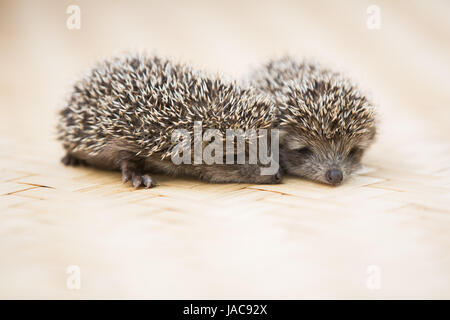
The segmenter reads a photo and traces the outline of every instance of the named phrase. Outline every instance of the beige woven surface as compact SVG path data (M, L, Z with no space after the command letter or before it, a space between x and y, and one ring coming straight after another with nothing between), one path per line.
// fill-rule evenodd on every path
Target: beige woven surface
M123 1L108 2L62 1L1 1L0 9L0 298L400 298L450 298L450 84L450 37L449 2L437 1L375 1L381 9L381 30L366 29L366 10L371 1L248 2L228 1L143 2ZM119 173L61 166L59 160L64 153L55 139L56 112L71 81L95 59L128 49L149 49L211 71L239 77L270 56L288 53L301 57L313 57L349 74L369 90L379 106L380 126L378 141L364 159L365 169L342 186L333 188L291 178L278 185L211 185L192 180L157 176L161 186L150 190L135 190L121 183ZM68 30L66 9L72 3L81 7L81 30ZM81 289L68 290L66 270L72 264L81 269ZM375 276L380 276L378 290L369 285Z

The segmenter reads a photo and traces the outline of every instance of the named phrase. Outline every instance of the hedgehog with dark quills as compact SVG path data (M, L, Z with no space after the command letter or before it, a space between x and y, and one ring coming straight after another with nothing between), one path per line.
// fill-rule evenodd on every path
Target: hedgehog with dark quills
M156 181L146 173L157 172L177 176L193 176L209 182L278 183L282 180L279 170L273 174L261 174L261 163L247 163L240 164L216 163L208 165L174 164L170 157L174 151L173 132L178 129L183 130L192 136L195 130L195 122L201 121L202 128L215 128L225 135L225 130L229 128L238 128L243 130L258 129L270 130L275 125L277 109L268 97L256 94L255 90L239 88L234 82L227 82L217 77L212 77L182 64L175 63L157 56L141 54L125 54L99 63L89 70L82 79L76 82L69 96L66 106L61 110L58 125L58 137L67 153L61 161L67 165L85 164L106 169L121 170L123 182L131 181L134 186L153 187Z
M337 73L311 62L300 62L291 57L286 57L270 61L251 75L249 85L271 96L279 110L280 148L280 164L284 172L312 180L332 185L337 185L342 183L346 177L360 167L360 162L364 152L372 143L376 134L375 110L372 104L350 80Z

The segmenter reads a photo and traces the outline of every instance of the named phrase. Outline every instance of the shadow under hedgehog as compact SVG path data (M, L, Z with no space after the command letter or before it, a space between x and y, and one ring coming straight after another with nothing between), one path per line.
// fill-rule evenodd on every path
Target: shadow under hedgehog
M287 173L327 184L336 185L341 184L346 177L359 168L362 156L366 149L373 143L376 133L375 111L371 102L361 94L356 85L338 73L321 67L317 64L306 62L302 63L290 57L286 57L270 61L254 72L247 81L246 85L257 89L262 93L270 95L279 109L280 147L280 166Z
M253 89L242 89L232 82L227 82L217 77L212 78L185 65L173 63L163 58L136 54L119 56L99 63L89 70L84 77L74 84L65 108L61 109L58 125L58 137L68 154L61 161L67 165L86 164L105 169L121 170L123 182L131 181L134 187L153 187L156 181L146 172L159 172L176 176L193 176L209 182L227 182L267 184L282 182L277 158L275 172L267 174L262 172L267 163L249 161L248 148L240 152L248 154L244 163L229 164L227 156L232 151L239 158L236 148L226 149L222 161L209 164L174 163L171 159L177 144L173 139L173 133L177 130L183 130L191 136L195 136L195 124L201 123L201 128L215 128L224 136L229 128L247 131L254 129L271 131L276 125L278 110L268 97L260 95ZM185 150L179 149L175 152L189 151L189 156L194 156L195 148L195 140L185 144ZM246 138L245 143L249 148L250 140ZM201 149L205 146L201 135Z

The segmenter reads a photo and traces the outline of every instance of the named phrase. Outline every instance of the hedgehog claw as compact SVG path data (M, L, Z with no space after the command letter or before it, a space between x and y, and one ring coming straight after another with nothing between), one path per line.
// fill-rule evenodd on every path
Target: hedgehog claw
M142 176L138 175L133 175L132 179L132 183L135 188L139 188L142 184L143 181Z
M156 185L155 181L151 176L147 175L133 174L131 179L133 187L137 188L136 189L142 186L146 188L150 188L155 186ZM128 182L129 181L128 177L125 176Z
M155 184L156 184L154 179L152 179L152 177L148 175L143 175L142 177L143 183L146 188L150 188L155 186Z
M127 171L123 171L122 174L122 182L125 183L129 181L130 181L131 177L131 173Z

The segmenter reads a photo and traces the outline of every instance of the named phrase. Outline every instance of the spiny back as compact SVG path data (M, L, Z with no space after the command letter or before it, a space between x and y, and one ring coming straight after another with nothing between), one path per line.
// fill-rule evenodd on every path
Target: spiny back
M271 61L252 76L252 85L262 92L271 93L276 104L280 109L281 113L280 120L280 126L302 131L304 135L318 139L331 139L344 136L352 138L375 130L375 111L370 102L350 80L333 71L326 69L315 63L309 62L299 62L289 57Z
M113 141L127 147L138 155L147 156L157 152L167 156L173 146L170 138L174 129L186 129L192 134L194 121L203 121L203 128L215 128L224 132L228 128L240 128L244 130L252 128L270 128L275 118L273 104L269 99L259 96L250 89L240 89L233 83L223 81L217 77L211 77L196 71L185 65L173 63L155 56L135 55L123 55L97 64L80 80L75 83L66 107L60 113L60 120L58 126L59 139L63 141L64 147L71 151L82 151L94 155L99 153L106 144Z

